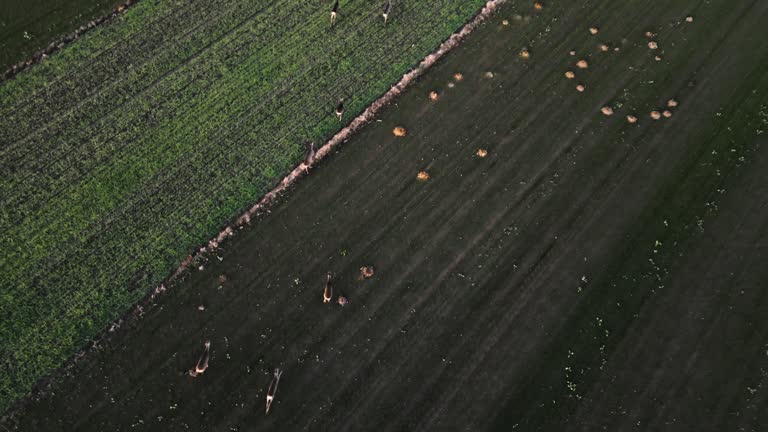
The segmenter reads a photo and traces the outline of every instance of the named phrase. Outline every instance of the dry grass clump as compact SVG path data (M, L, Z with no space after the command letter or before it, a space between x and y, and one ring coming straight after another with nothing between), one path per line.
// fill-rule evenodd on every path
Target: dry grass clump
M368 278L371 278L374 274L374 267L372 266L364 266L360 268L360 274L359 278L360 280Z
M397 137L403 137L407 135L407 130L403 127L398 126L393 129L393 134Z
M430 175L425 171L420 171L417 175L417 179L421 181L425 181L429 179L430 177Z

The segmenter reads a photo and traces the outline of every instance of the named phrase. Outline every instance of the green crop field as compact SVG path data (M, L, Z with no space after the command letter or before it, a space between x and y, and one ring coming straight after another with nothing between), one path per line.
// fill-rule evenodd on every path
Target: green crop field
M379 1L342 0L338 25L329 27L331 1L267 0L158 1L144 0L114 21L94 30L43 63L0 85L0 238L2 242L0 301L0 412L30 389L38 379L59 365L168 275L193 248L211 238L222 226L257 199L302 158L305 141L322 142L342 127L333 112L339 98L344 98L346 121L386 91L398 78L479 10L484 0L397 1L387 26L381 21Z

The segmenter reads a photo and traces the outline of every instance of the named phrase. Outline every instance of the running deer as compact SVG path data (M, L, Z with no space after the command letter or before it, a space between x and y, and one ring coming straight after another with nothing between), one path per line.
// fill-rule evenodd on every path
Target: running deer
M327 272L327 279L324 291L323 298L323 303L327 303L331 302L333 295L333 288L331 278L331 272Z
M384 6L382 16L384 20L384 25L388 24L387 23L389 14L390 14L392 5L391 0L388 0L386 4Z
M197 377L198 375L203 374L206 370L208 366L209 362L209 355L211 342L207 339L204 344L204 350L199 359L195 367L189 370L189 375L193 377Z
M338 12L339 6L339 0L336 0L332 8L331 13L331 27L335 26L335 24Z
M268 415L271 405L274 399L282 372L278 367L274 371L272 380L269 386L268 391L266 397L266 409L265 414Z

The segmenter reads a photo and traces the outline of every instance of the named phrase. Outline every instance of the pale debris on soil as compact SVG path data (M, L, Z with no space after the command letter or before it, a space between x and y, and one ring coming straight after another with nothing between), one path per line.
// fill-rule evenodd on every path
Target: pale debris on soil
M374 267L372 266L364 266L360 268L360 279L369 278L371 278L374 274Z

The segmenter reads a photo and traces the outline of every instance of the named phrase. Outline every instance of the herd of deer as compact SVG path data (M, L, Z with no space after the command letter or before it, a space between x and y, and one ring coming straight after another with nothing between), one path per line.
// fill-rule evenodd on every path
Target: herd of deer
M207 339L204 343L204 349L194 367L190 369L188 373L192 377L196 377L204 373L208 369L210 355L211 341ZM283 371L277 367L273 372L273 376L267 391L266 400L266 409L265 413L268 414L276 393L280 378ZM332 273L328 271L323 293L323 303L330 303L333 298L333 290ZM360 270L359 280L370 278L374 275L374 270L373 266L362 266ZM337 298L337 303L342 306L348 305L349 301L346 296L340 295Z
M204 373L208 367L210 354L211 341L207 339L204 343L204 348L194 368L189 370L190 377L196 377ZM272 403L274 400L278 385L283 371L277 367L273 373L272 379L269 385L266 396L266 408L265 413L268 414ZM333 291L332 274L328 271L323 294L323 303L330 303L333 298ZM308 144L308 152L303 165L306 172L314 157L314 144ZM335 0L330 13L331 21L331 26L335 26L337 18L339 14L339 0ZM381 15L386 26L392 9L392 2L389 0L383 5L383 10ZM373 276L373 266L365 266L360 269L360 275L359 279L369 278ZM343 116L344 110L343 100L342 98L334 111L339 121L341 121ZM349 300L343 295L337 296L337 303L342 306L349 304Z

